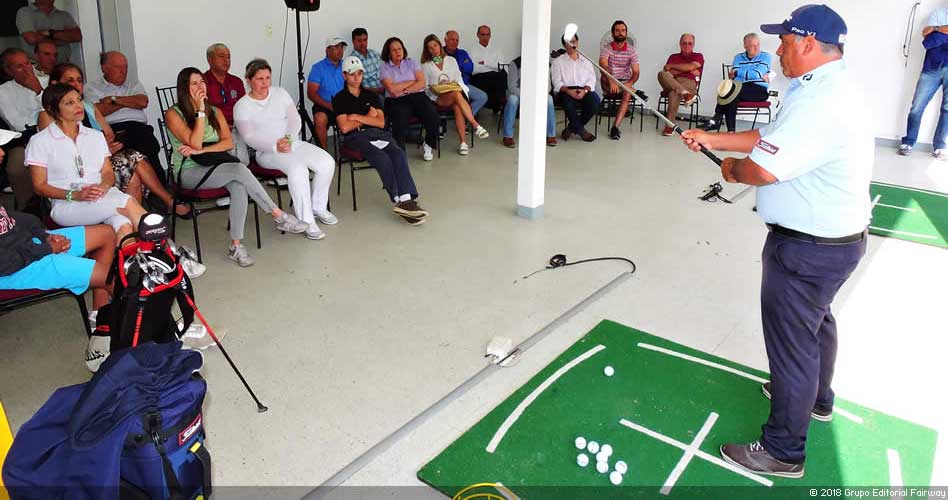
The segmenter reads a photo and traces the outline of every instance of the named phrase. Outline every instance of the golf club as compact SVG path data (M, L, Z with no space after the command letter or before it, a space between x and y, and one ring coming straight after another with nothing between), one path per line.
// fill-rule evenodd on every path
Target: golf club
M678 125L651 107L647 103L647 97L642 91L632 89L621 82L617 79L595 61L584 54L579 48L572 44L573 37L577 34L578 26L574 23L568 23L565 28L562 39L564 43L576 50L578 54L598 68L602 74L606 76L626 92L641 98L643 108L662 120L677 133L681 135L683 131ZM720 167L722 160L710 151L704 145L699 145L702 153Z

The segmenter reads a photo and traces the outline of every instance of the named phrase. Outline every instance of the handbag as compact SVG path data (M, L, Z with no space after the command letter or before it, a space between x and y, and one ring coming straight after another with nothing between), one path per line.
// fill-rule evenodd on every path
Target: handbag
M190 156L190 159L203 166L215 166L227 163L240 163L240 160L227 152L207 152L209 153L194 154Z
M440 96L452 92L463 92L462 88L458 82L448 82L444 83L431 84L430 88L435 95Z

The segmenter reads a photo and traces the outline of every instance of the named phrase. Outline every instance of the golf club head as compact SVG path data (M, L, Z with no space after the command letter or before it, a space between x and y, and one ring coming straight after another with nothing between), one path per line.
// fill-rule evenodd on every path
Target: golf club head
M570 23L565 26L562 38L564 44L572 45L571 41L578 32L578 25L574 23Z
M166 238L166 245L173 255L178 256L180 257L181 255L179 252L178 248L174 241L170 238Z

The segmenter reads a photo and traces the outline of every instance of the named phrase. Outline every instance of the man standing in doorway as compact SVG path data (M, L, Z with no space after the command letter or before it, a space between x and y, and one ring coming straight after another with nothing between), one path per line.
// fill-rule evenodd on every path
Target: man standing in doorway
M933 139L933 156L940 160L945 160L946 137L948 133L948 7L940 7L934 11L922 33L924 38L923 46L927 49L921 74L918 81L907 121L906 134L902 139L898 152L902 157L910 154L916 143L922 117L926 107L938 89L942 89L942 105L940 109L938 122Z
M781 24L761 25L762 32L781 36L778 54L784 75L792 80L775 121L759 130L716 135L696 129L683 132L684 143L697 152L700 144L712 149L749 153L748 158L726 158L720 167L724 180L757 186L757 211L769 229L762 255L761 309L764 340L770 368L770 382L763 384L762 393L771 400L769 417L758 440L748 444L725 444L719 449L724 460L760 474L797 478L804 476L805 448L810 419L825 422L832 420L834 397L831 387L837 350L837 324L830 307L838 291L853 272L866 251L866 230L870 217L869 187L874 157L874 139L865 110L869 108L842 59L847 30L845 21L826 5L808 5L797 9Z
M75 62L71 60L71 44L82 42L82 33L72 16L67 12L57 9L54 5L54 0L35 0L32 5L28 5L19 9L16 16L16 25L24 44L24 50L28 51L39 43L45 41L55 43L59 49L58 54L60 62L68 61Z

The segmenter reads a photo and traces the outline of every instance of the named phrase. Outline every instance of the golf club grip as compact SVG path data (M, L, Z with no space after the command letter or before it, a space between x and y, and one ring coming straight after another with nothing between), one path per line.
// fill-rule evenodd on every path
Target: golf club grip
M700 150L703 154L716 164L721 167L723 161L703 145L699 144ZM676 125L674 130L681 136L684 131L681 127Z

